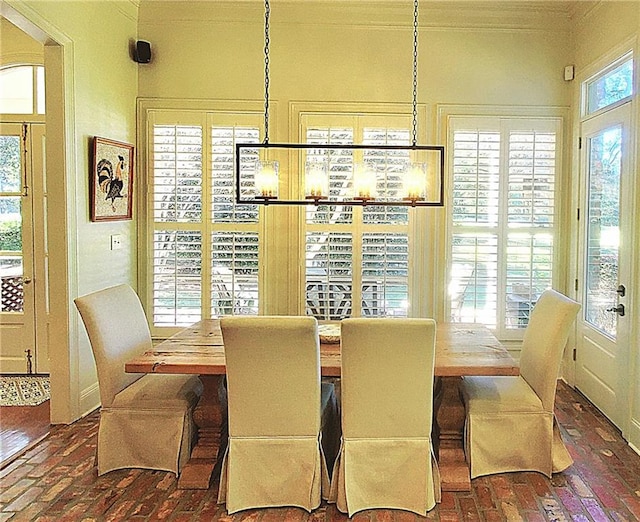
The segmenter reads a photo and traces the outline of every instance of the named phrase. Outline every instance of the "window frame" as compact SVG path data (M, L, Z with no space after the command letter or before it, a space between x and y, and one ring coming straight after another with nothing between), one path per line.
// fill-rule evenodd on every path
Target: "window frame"
M406 106L399 104L357 104L354 111L354 104L306 103L292 103L291 119L298 123L298 135L294 137L300 142L306 142L306 122L332 127L351 126L354 131L354 143L362 142L355 136L362 135L362 128L378 127L398 128L398 123L392 125L390 121L402 123L402 128L411 131L411 116ZM426 274L430 260L423 253L425 248L434 241L429 225L433 220L433 215L443 212L441 208L410 208L408 223L402 226L406 232L408 240L409 271L407 280L409 305L407 317L433 317L434 311L432 306L433 287L423 283L434 279L427 279ZM353 251L361 251L363 234L382 232L393 233L399 231L399 225L375 225L364 223L362 216L364 207L353 207L353 218L350 224L332 224L336 232L352 231ZM298 250L301 254L296 261L297 266L301 267L298 274L298 288L300 293L297 304L299 313L305 313L306 295L305 251L307 230L321 229L323 225L307 225L306 210L302 209L298 215L300 233ZM352 316L360 316L361 288L354 286L352 298ZM362 278L362 257L353 259L352 281L357 282ZM425 130L426 110L424 106L418 106L418 129ZM424 131L419 134L418 143L427 142Z
M582 81L580 85L580 112L582 120L592 118L629 102L634 98L637 88L635 84L636 78L636 62L633 50L629 50L611 62L604 68L597 71L596 73ZM603 78L616 69L629 61L632 63L632 90L631 94L589 113L589 86L598 80Z
M553 253L551 286L561 290L566 287L567 265L567 250L564 244L559 244L559 238L565 237L570 229L570 223L566 220L562 220L566 208L570 207L571 199L570 180L567 176L568 169L567 156L564 145L567 140L568 109L537 107L522 108L506 107L448 106L444 105L439 108L439 119L441 131L446 136L447 158L446 179L447 193L445 234L441 246L441 260L438 271L442 276L438 292L445 297L438 316L443 321L451 321L451 297L447 288L450 282L452 262L451 239L453 234L452 205L453 168L452 167L454 119L468 118L472 121L484 122L509 121L526 125L526 122L546 121L554 122L556 130L556 165L554 195ZM507 329L504 325L504 313L505 281L500 274L505 272L500 267L497 278L497 326L491 330L502 341L520 341L524 334L524 329ZM498 263L506 268L505 250L506 242L503 246L499 235L498 240ZM500 216L505 216L507 201L503 196L500 201ZM509 147L501 144L501 155ZM507 231L507 223L500 225ZM501 156L501 163L506 160Z
M213 223L211 212L212 160L211 126L250 125L258 129L260 137L264 134L262 104L247 102L228 103L224 102L184 102L172 100L141 100L138 105L138 118L141 123L140 143L145 145L138 149L138 166L145 174L143 183L139 184L138 190L145 190L144 196L138 197L141 234L138 253L140 295L147 315L153 338L166 338L181 330L185 326L156 326L153 321L154 311L153 251L154 232L159 225L162 229L172 229L198 230L201 235L201 272L200 276L201 292L201 318L211 317L211 300L212 286L211 261L212 251L210 247L212 234L218 232L234 232L241 233L250 229L258 234L259 239L265 235L264 209L258 209L258 221L254 223ZM202 218L200 222L186 223L164 223L155 221L153 205L154 188L153 179L153 146L154 124L179 125L199 125L202 129ZM258 262L258 277L259 313L263 313L264 250L263 241L259 241Z

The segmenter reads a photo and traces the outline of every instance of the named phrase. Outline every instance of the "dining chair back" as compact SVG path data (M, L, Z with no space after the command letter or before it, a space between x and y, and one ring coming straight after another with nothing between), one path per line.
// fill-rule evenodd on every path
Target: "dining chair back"
M520 376L472 377L463 378L461 389L466 408L465 441L466 454L471 466L471 477L511 471L537 471L551 477L552 473L562 471L571 465L573 461L563 442L554 411L556 389L563 352L580 306L577 302L552 289L543 292L532 310L525 332L520 361Z
M310 511L320 505L323 489L328 495L329 477L321 443L321 411L323 407L331 407L337 417L337 405L332 387L326 388L327 394L321 394L319 342L316 319L310 317L260 316L231 316L221 318L220 322L225 349L227 381L229 443L224 457L219 492L219 502L225 502L229 513L251 508L283 506L297 506Z
M520 374L528 383L542 402L544 409L549 412L553 412L555 400L557 383L564 349L580 305L562 294L554 290L548 290L543 293L536 303L531 313L528 325L525 330L519 364L520 368Z
M136 374L125 373L125 362L153 348L147 320L138 296L130 286L122 284L91 293L75 299L75 304L86 328L96 365L101 405L97 452L98 475L121 468L144 468L168 471L178 474L183 464L188 460L195 431L192 412L202 391L202 384L197 376Z
M374 318L352 318L341 321L341 352L342 442L338 459L333 472L330 500L336 502L339 510L351 515L364 509L379 508L405 509L423 515L435 506L440 497L440 481L431 439L435 345L435 322L429 319Z

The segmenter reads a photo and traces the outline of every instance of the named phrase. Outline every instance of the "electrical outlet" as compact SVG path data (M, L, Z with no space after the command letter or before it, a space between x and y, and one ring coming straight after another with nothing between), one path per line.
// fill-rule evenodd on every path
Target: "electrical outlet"
M110 235L111 245L111 250L117 250L122 248L122 235L120 234Z

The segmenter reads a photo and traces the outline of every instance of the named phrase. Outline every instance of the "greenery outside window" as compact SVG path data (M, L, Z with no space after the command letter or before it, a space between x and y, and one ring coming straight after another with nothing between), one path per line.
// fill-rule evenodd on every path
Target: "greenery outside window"
M630 99L633 93L633 59L631 54L620 59L605 71L598 74L598 76L586 82L586 115L590 115L601 110L611 107L613 105Z

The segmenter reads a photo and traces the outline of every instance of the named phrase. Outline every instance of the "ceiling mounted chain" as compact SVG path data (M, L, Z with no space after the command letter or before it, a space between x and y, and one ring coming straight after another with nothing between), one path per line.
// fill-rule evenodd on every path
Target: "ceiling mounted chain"
M264 109L265 113L264 118L264 143L268 145L269 139L269 84L270 86L269 69L270 60L269 54L270 36L269 38L270 23L270 7L269 0L265 0L265 29L264 48L265 80L265 98Z
M417 143L417 70L418 48L418 0L414 0L414 9L413 32L413 99L412 114L413 118L412 127L412 143L415 147Z

